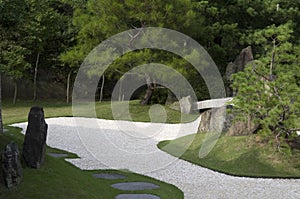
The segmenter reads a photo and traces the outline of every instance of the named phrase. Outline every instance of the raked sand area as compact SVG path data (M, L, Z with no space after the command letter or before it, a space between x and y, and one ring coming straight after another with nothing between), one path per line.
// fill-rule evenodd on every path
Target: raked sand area
M149 176L174 185L183 191L186 199L216 198L269 198L296 199L300 198L300 179L266 179L235 177L215 172L176 158L158 149L156 145L161 141L173 139L196 132L200 118L194 122L186 124L168 124L146 123L108 120L88 118L82 118L63 117L47 119L48 127L48 131L47 144L51 147L60 149L75 153L81 158L79 159L66 159L71 163L80 168L85 170L104 169L127 169L131 171ZM23 129L23 134L26 129L28 123L22 123L12 125Z

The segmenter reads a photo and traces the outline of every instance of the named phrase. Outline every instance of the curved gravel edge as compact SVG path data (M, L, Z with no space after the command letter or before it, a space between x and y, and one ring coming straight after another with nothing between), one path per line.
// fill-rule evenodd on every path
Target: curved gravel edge
M171 139L190 134L195 132L199 119L192 123L184 124L184 130L179 135L171 133L177 131L180 125L176 124L166 124L165 129L159 129L161 133L155 134L151 134L151 137L147 137L149 131L156 130L154 125L146 132L140 132L132 131L129 136L119 129L114 121L110 120L87 118L80 118L62 117L58 118L45 119L49 126L48 131L47 144L51 147L75 153L81 158L65 160L84 170L105 169L127 169L133 172L149 176L174 185L183 191L186 198L190 199L209 198L247 198L251 199L260 198L300 198L300 179L269 179L257 178L235 177L215 172L176 158L158 149L156 145L163 140ZM150 123L137 123L122 121L123 126L135 124L141 126L146 126ZM20 123L12 125L13 126L22 128L24 133L28 123ZM97 123L98 127L91 125ZM157 128L162 128L158 123ZM138 134L139 136L132 136Z

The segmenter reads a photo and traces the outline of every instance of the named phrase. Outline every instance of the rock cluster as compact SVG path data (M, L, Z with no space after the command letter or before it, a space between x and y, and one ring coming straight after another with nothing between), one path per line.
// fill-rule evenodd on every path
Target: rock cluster
M202 113L201 114L201 119L198 130L199 133L206 132L212 132L216 131L225 133L228 136L232 136L249 135L254 133L259 127L259 125L253 123L251 119L250 118L246 121L238 121L234 122L234 115L232 114L228 114L227 111L228 107L223 107L221 108L217 108L208 110Z
M198 132L212 132L218 129L218 131L226 132L226 135L232 136L235 135L248 135L254 133L258 129L258 125L256 125L250 120L243 122L244 121L233 122L235 115L226 113L226 107L221 107L223 108L218 108L205 111L201 115L201 121L199 127ZM236 96L237 91L231 88L232 80L232 75L236 73L240 72L244 70L245 66L254 60L252 50L250 46L241 51L235 60L235 61L228 64L224 78L226 86L226 91L227 97L232 97Z

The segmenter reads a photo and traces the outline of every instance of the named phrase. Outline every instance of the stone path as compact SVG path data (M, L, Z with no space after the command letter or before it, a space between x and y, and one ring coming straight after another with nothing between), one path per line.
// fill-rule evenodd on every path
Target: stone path
M119 182L121 183L116 183L111 185L113 188L124 191L132 191L147 190L151 190L161 188L157 185L152 183L146 182ZM150 194L118 194L115 199L160 199L160 197ZM97 173L92 175L93 177L98 178L109 180L123 179L128 178L125 176L120 174L114 173Z
M68 154L56 153L47 153L47 155L48 155L55 158L64 158L68 157Z
M215 172L176 158L158 149L156 146L159 141L164 140L174 139L197 131L199 120L192 123L183 125L175 124L164 125L160 124L137 123L122 121L114 121L86 118L54 118L46 120L49 126L47 144L51 147L65 150L78 155L81 159L65 159L81 169L91 170L100 169L127 169L137 173L143 174L174 185L184 192L185 198L189 199L210 198L249 198L254 199L259 198L294 199L298 199L300 195L300 179L267 179L253 178L235 177ZM26 129L26 123L13 125Z
M118 195L115 199L160 199L160 197L150 194L122 194Z
M125 182L121 183L118 183L111 185L113 188L120 190L129 191L146 190L151 190L159 188L159 186L152 183L146 182Z
M100 173L98 174L93 174L93 177L98 178L110 180L120 179L124 179L127 177L125 176L120 174L112 173Z

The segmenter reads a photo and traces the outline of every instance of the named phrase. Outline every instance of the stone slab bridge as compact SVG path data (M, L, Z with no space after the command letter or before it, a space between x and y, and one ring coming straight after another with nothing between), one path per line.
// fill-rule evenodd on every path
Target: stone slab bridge
M213 99L201 101L195 103L194 105L194 109L196 110L207 109L214 108L218 108L228 105L228 102L232 101L233 99L232 97L229 97L225 98Z

